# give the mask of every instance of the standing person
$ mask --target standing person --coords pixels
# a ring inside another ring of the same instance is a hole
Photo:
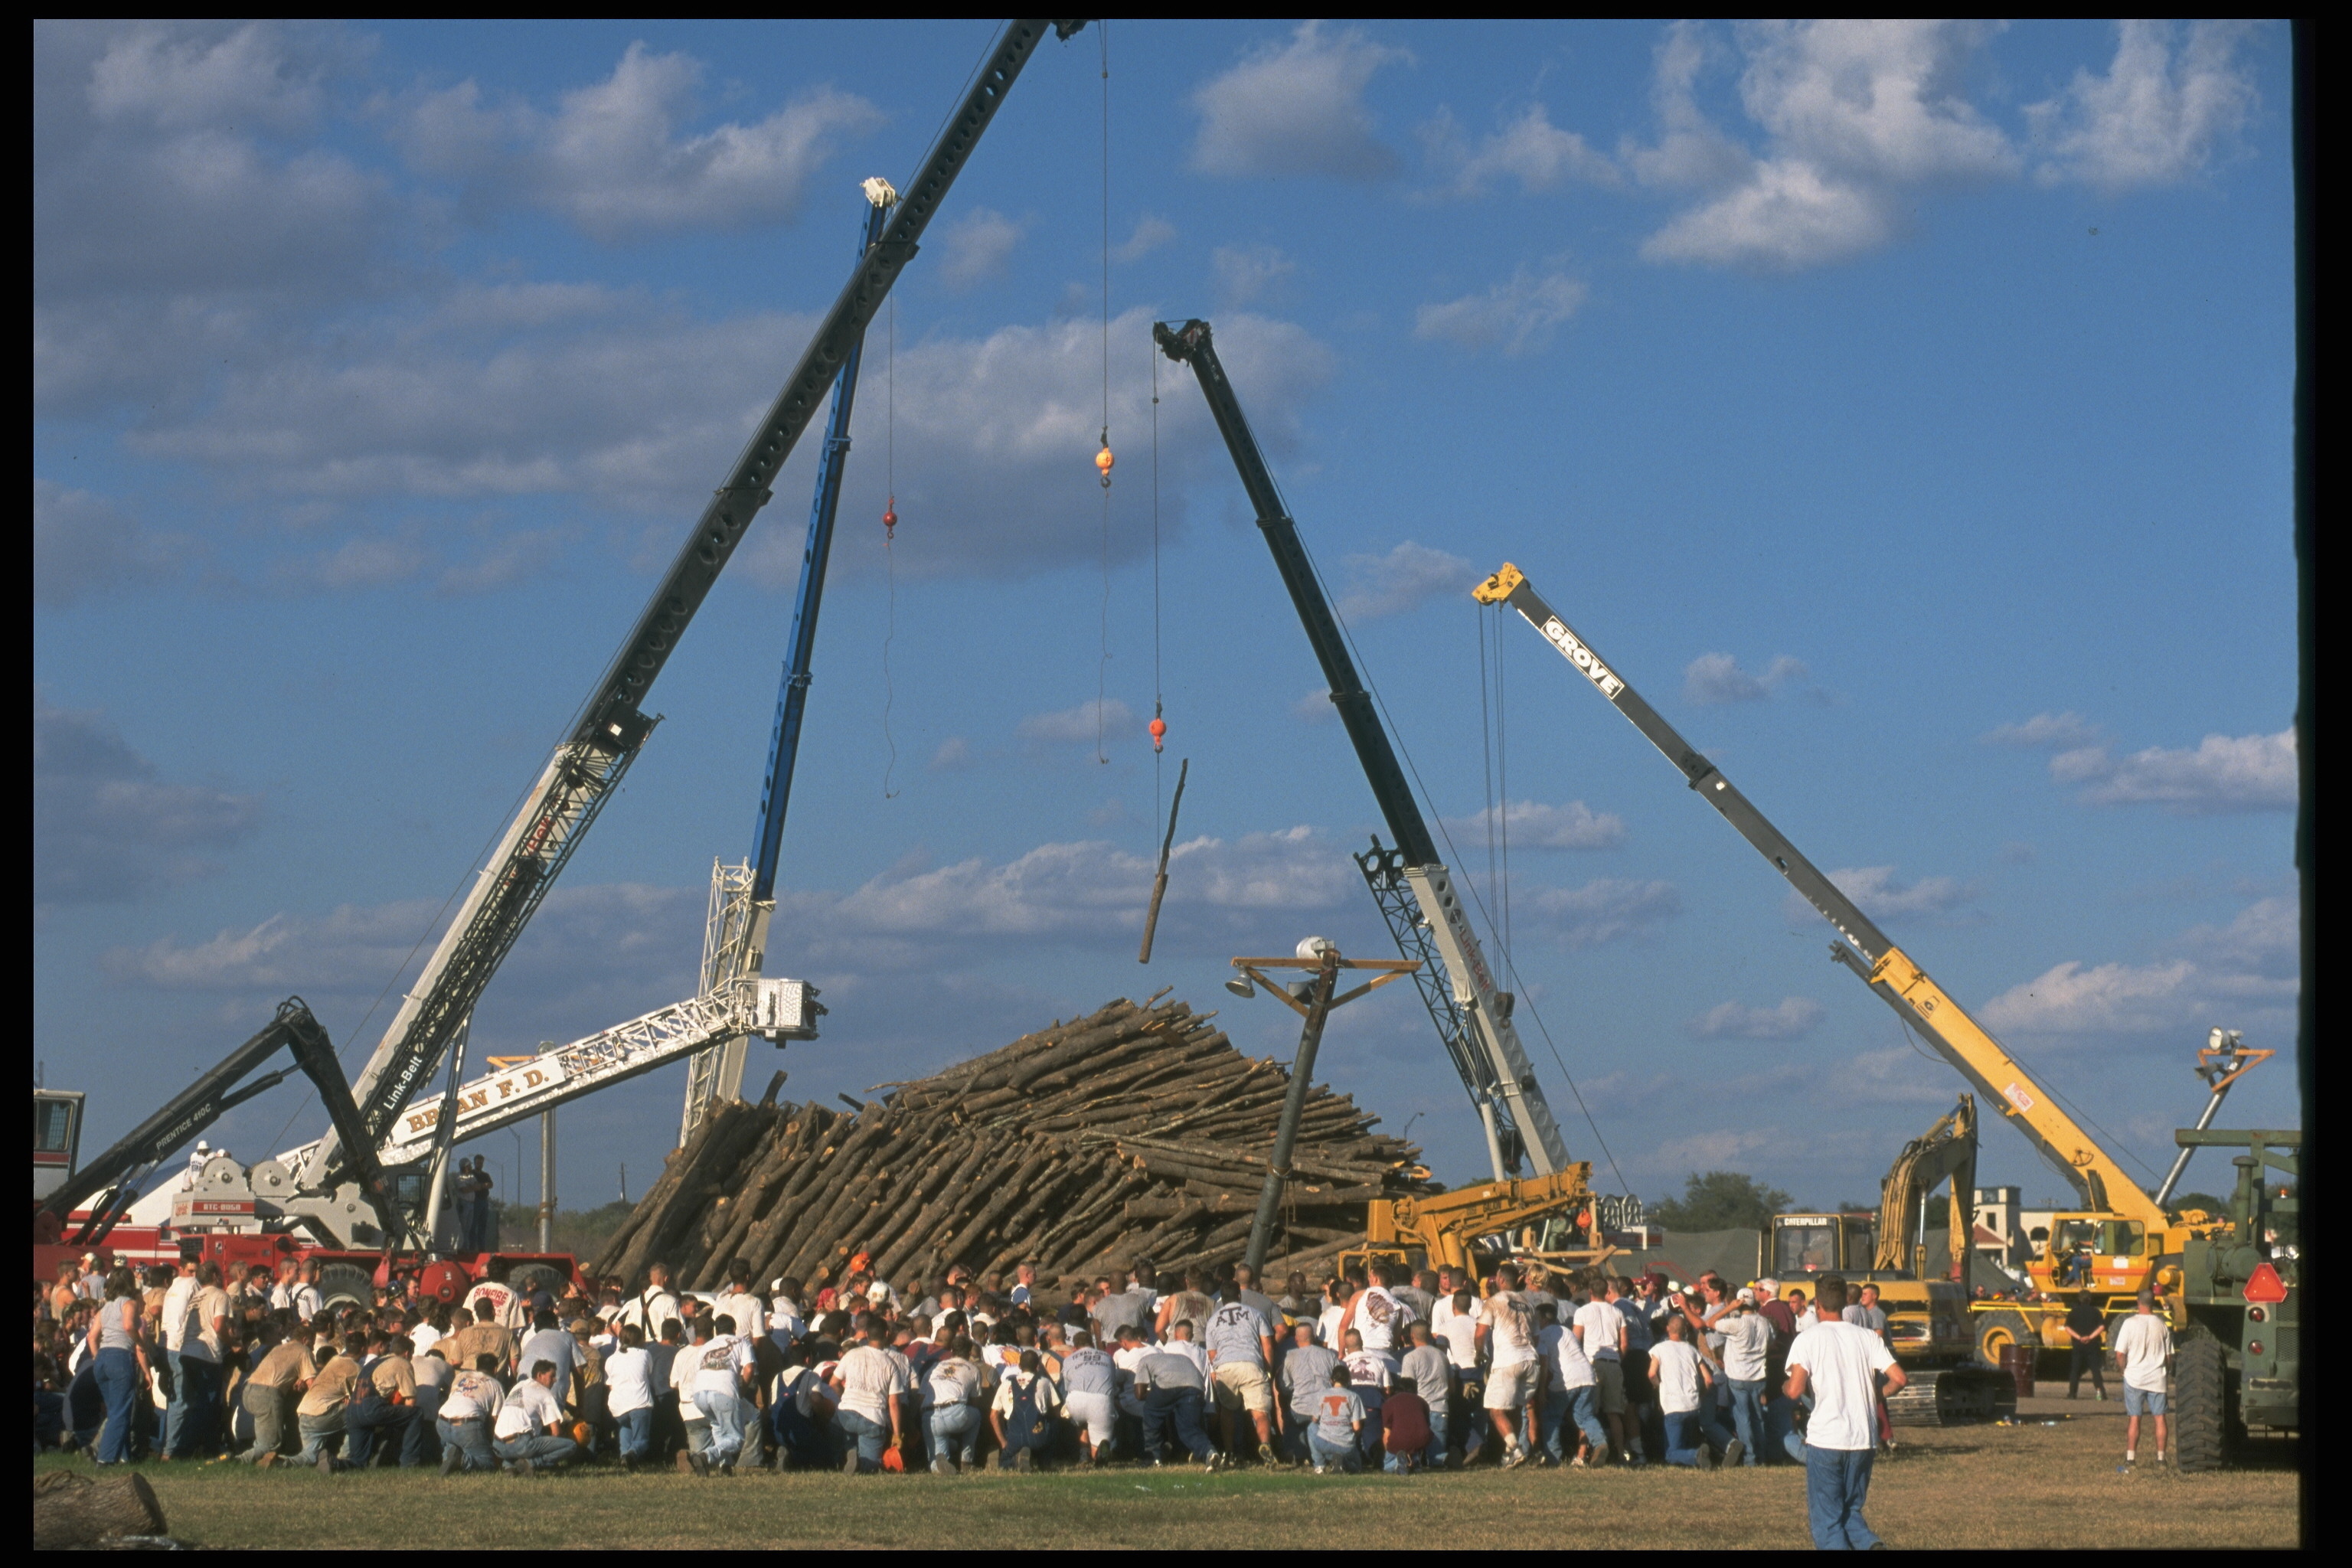
[[[194,1316],[198,1261],[194,1255],[184,1255],[156,1310],[168,1401],[163,1415],[157,1457],[173,1460],[185,1457],[184,1436],[187,1425],[188,1392],[182,1372],[182,1345]]]
[[[530,1367],[543,1360],[557,1367],[554,1394],[559,1405],[570,1402],[573,1371],[585,1360],[576,1338],[560,1327],[555,1311],[551,1308],[539,1310],[532,1321],[531,1331],[514,1353],[517,1367]]]
[[[1908,1379],[1884,1342],[1863,1328],[1841,1321],[1847,1290],[1844,1277],[1826,1273],[1816,1279],[1816,1299],[1822,1309],[1816,1324],[1798,1334],[1789,1352],[1785,1394],[1792,1403],[1811,1393],[1814,1404],[1803,1445],[1810,1528],[1817,1549],[1870,1550],[1882,1543],[1863,1517],[1874,1458],[1874,1412],[1882,1375],[1887,1394],[1901,1391]]]
[[[2077,1292],[2073,1298],[2064,1322],[2070,1343],[2070,1359],[2067,1399],[2076,1399],[2082,1376],[2087,1370],[2094,1383],[2095,1397],[2103,1403],[2106,1398],[2104,1384],[2106,1330],[2104,1314],[2087,1292]]]
[[[2136,1464],[2140,1419],[2144,1414],[2153,1417],[2156,1444],[2155,1462],[2163,1466],[2166,1436],[2166,1376],[2175,1349],[2171,1331],[2165,1320],[2155,1312],[2153,1293],[2143,1289],[2137,1298],[2135,1315],[2121,1324],[2116,1335],[2114,1353],[2123,1378],[2126,1424],[2126,1465]]]
[[[1723,1337],[1722,1360],[1725,1382],[1728,1385],[1735,1430],[1742,1449],[1742,1464],[1758,1467],[1768,1434],[1763,1398],[1772,1330],[1758,1310],[1754,1291],[1744,1288],[1738,1292],[1730,1313],[1716,1321]]]
[[[1447,1412],[1449,1463],[1469,1463],[1483,1447],[1483,1435],[1476,1431],[1483,1403],[1483,1382],[1479,1376],[1478,1330],[1486,1316],[1484,1307],[1463,1277],[1450,1268],[1440,1271],[1440,1294],[1430,1317],[1435,1342],[1446,1354],[1453,1388]]]
[[[1540,1436],[1549,1459],[1582,1468],[1595,1462],[1606,1464],[1608,1434],[1599,1416],[1599,1378],[1571,1326],[1556,1321],[1561,1304],[1555,1302],[1549,1310],[1549,1321],[1538,1334],[1540,1369],[1545,1385]],[[1570,1426],[1573,1426],[1578,1438],[1570,1439]],[[1574,1302],[1568,1302],[1572,1321]]]
[[[495,1249],[500,1243],[500,1227],[498,1221],[494,1183],[487,1168],[486,1157],[478,1155],[475,1160],[473,1183],[474,1250],[481,1253]]]
[[[690,1467],[698,1475],[731,1475],[744,1445],[743,1396],[753,1377],[754,1363],[749,1337],[736,1333],[733,1318],[721,1314],[712,1318],[713,1336],[699,1347],[691,1396],[710,1428],[708,1452],[692,1457]],[[551,1363],[536,1363],[532,1377],[538,1378],[537,1367],[553,1367]]]
[[[1412,1316],[1407,1321],[1428,1322],[1433,1313],[1437,1300],[1438,1276],[1433,1271],[1423,1269],[1405,1280],[1393,1284],[1391,1289],[1394,1297],[1412,1310]]]
[[[1647,1457],[1660,1453],[1664,1433],[1648,1373],[1649,1352],[1654,1338],[1647,1302],[1630,1278],[1615,1277],[1611,1281],[1606,1299],[1626,1321],[1623,1354],[1626,1410],[1624,1417],[1628,1449]]]
[[[137,1402],[146,1394],[151,1373],[142,1329],[142,1302],[135,1275],[128,1267],[117,1267],[105,1278],[105,1299],[91,1320],[85,1340],[107,1412],[95,1461],[101,1466],[123,1463],[129,1458]]]
[[[1509,1469],[1526,1462],[1530,1456],[1534,1413],[1539,1390],[1537,1326],[1531,1310],[1518,1290],[1521,1276],[1515,1266],[1504,1263],[1494,1275],[1496,1289],[1486,1301],[1486,1320],[1478,1331],[1489,1350],[1484,1405],[1505,1447],[1502,1468]]]
[[[1788,1441],[1793,1431],[1793,1406],[1782,1392],[1787,1379],[1786,1356],[1798,1331],[1793,1311],[1780,1294],[1780,1280],[1769,1276],[1759,1279],[1755,1285],[1757,1314],[1766,1321],[1770,1331],[1767,1355],[1766,1384],[1761,1394],[1765,1409],[1767,1437],[1765,1459],[1768,1464],[1779,1464],[1788,1452]]]
[[[1588,1280],[1591,1298],[1579,1306],[1571,1319],[1570,1331],[1595,1373],[1597,1412],[1608,1441],[1600,1457],[1605,1464],[1611,1447],[1625,1464],[1638,1465],[1642,1462],[1637,1445],[1629,1444],[1626,1437],[1625,1348],[1628,1333],[1623,1317],[1612,1302],[1608,1287],[1596,1280]]]
[[[729,1268],[727,1286],[712,1304],[713,1314],[730,1317],[737,1325],[737,1332],[747,1340],[755,1340],[768,1333],[768,1307],[752,1291],[750,1265],[740,1258]]]
[[[1210,1279],[1204,1271],[1193,1268],[1184,1276],[1182,1289],[1169,1294],[1161,1300],[1156,1310],[1154,1325],[1158,1337],[1163,1341],[1171,1338],[1171,1325],[1179,1321],[1189,1321],[1196,1325],[1205,1324],[1217,1305],[1209,1293]]]
[[[195,1288],[184,1319],[177,1384],[184,1411],[173,1452],[178,1458],[211,1457],[220,1449],[219,1423],[225,1385],[224,1366],[232,1308],[218,1263],[205,1262],[197,1268]]]
[[[1246,1451],[1272,1459],[1274,1320],[1250,1299],[1267,1300],[1246,1287],[1250,1273],[1244,1265],[1236,1270],[1234,1299],[1218,1305],[1208,1318],[1202,1341],[1211,1363],[1214,1402],[1221,1416],[1225,1453],[1238,1460]],[[1244,1421],[1255,1430],[1255,1443],[1245,1449],[1241,1437]]]

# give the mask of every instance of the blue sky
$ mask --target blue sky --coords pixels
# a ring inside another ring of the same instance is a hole
[[[2290,1047],[2294,988],[2289,82],[2284,29],[2214,25],[1111,25],[1107,212],[1101,31],[1034,58],[870,339],[770,963],[825,988],[825,1037],[782,1058],[802,1097],[911,1077],[1114,996],[1174,986],[1255,1052],[1289,1048],[1289,1014],[1218,991],[1229,958],[1320,933],[1377,956],[1387,937],[1347,855],[1379,821],[1189,374],[1151,356],[1150,321],[1205,316],[1454,855],[1508,926],[1539,1075],[1578,1156],[1654,1199],[1695,1168],[1747,1169],[1815,1204],[1859,1197],[1962,1086],[1822,952],[1827,930],[1529,630],[1474,608],[1468,584],[1507,558],[1913,953],[2105,1131],[2128,1167],[2160,1170],[2201,1091],[2189,1067],[2210,1026]],[[992,24],[47,26],[35,33],[35,1053],[52,1085],[87,1088],[101,1147],[299,991],[356,1066],[390,1016],[384,996],[528,782],[845,275],[867,174],[905,179],[992,35]],[[576,1037],[690,992],[709,862],[746,855],[814,456],[807,443],[654,692],[665,722],[480,1008],[475,1038],[495,1050]],[[1477,1128],[1415,1002],[1392,989],[1334,1021],[1322,1068],[1459,1181],[1479,1174]],[[566,1110],[565,1199],[640,1191],[675,1133],[679,1068]],[[1133,961],[1158,814],[1180,754],[1192,764],[1158,958]],[[225,1131],[249,1158],[319,1131],[290,1087],[241,1111]],[[2244,1081],[2228,1119],[2279,1126],[2297,1114],[2284,1060]],[[2059,1191],[2020,1140],[1990,1132],[1984,1177]],[[1091,464],[1106,407],[1118,464],[1107,508]],[[1164,776],[1140,728],[1160,696],[1171,729]],[[1496,799],[1513,841],[1507,880],[1486,851]]]

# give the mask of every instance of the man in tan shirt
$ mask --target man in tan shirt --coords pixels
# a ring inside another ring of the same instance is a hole
[[[472,1368],[482,1353],[495,1354],[501,1374],[512,1370],[517,1348],[514,1335],[498,1321],[498,1308],[486,1299],[475,1304],[476,1321],[455,1332],[443,1346],[446,1357],[453,1367]]]
[[[346,1462],[354,1468],[366,1468],[379,1443],[384,1445],[386,1463],[400,1451],[407,1426],[415,1416],[415,1380],[409,1354],[411,1342],[404,1334],[387,1337],[380,1334],[371,1337],[365,1377],[344,1413]]]
[[[242,1457],[265,1468],[276,1463],[283,1442],[289,1406],[297,1395],[307,1390],[318,1369],[301,1338],[277,1339],[274,1327],[264,1327],[263,1342],[267,1348],[245,1381],[240,1395],[245,1408],[255,1424],[255,1445]]]
[[[321,1352],[329,1358],[312,1379],[296,1411],[302,1446],[297,1463],[315,1466],[323,1473],[331,1473],[336,1468],[333,1449],[344,1431],[344,1412],[362,1377],[360,1363],[331,1336],[321,1342]]]

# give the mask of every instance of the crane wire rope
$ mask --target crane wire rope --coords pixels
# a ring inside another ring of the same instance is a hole
[[[1159,415],[1160,399],[1158,366],[1161,356],[1156,353],[1150,355],[1151,373],[1150,435],[1151,447],[1152,627],[1154,721],[1164,722],[1164,696],[1161,631],[1161,575]],[[1155,791],[1154,824],[1160,819],[1164,791],[1164,750],[1157,738],[1154,746]]]
[[[882,646],[881,668],[886,690],[880,722],[888,754],[881,792],[886,802],[897,798],[898,792],[890,788],[898,755],[889,721],[896,698],[890,666],[890,649],[895,637],[895,558],[893,538],[897,518],[895,510],[895,333],[896,293],[886,301],[886,487],[888,497],[885,513],[886,632]]]
[[[1333,600],[1328,582],[1314,553],[1301,534],[1297,542],[1325,597],[1366,689],[1377,706],[1424,806],[1433,798],[1376,683],[1365,672],[1365,661],[1349,626]],[[1528,996],[1509,953],[1504,953],[1505,963],[1511,974],[1517,1004],[1526,1005],[1604,1156],[1622,1192],[1633,1193],[1539,1011]],[[1459,863],[1459,852],[1453,843],[1443,816],[1433,810],[1429,814],[1452,861]],[[1492,934],[1496,928],[1492,914],[1478,895],[1475,879],[1465,879],[1465,885]],[[1284,513],[1289,515],[1288,504],[1283,500]],[[1280,497],[1280,486],[1269,477]]]
[[[1111,657],[1108,643],[1108,611],[1111,595],[1110,553],[1110,449],[1108,441],[1110,329],[1110,111],[1107,22],[1097,23],[1101,58],[1101,212],[1100,216],[1101,314],[1101,411],[1100,454],[1097,459],[1101,486],[1099,645],[1096,713],[1097,731],[1097,764],[1108,764],[1107,748],[1108,668]]]

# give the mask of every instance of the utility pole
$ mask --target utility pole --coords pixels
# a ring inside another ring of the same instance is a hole
[[[1241,973],[1227,983],[1227,989],[1244,998],[1255,995],[1260,986],[1301,1016],[1304,1021],[1266,1175],[1246,1247],[1245,1261],[1255,1276],[1261,1278],[1284,1193],[1290,1179],[1293,1150],[1326,1020],[1331,1011],[1419,968],[1417,960],[1349,961],[1328,940],[1312,936],[1298,944],[1295,959],[1235,957],[1231,963]],[[1374,977],[1345,994],[1333,994],[1340,969],[1376,971]],[[1310,971],[1313,978],[1279,984],[1262,972],[1270,968]]]

